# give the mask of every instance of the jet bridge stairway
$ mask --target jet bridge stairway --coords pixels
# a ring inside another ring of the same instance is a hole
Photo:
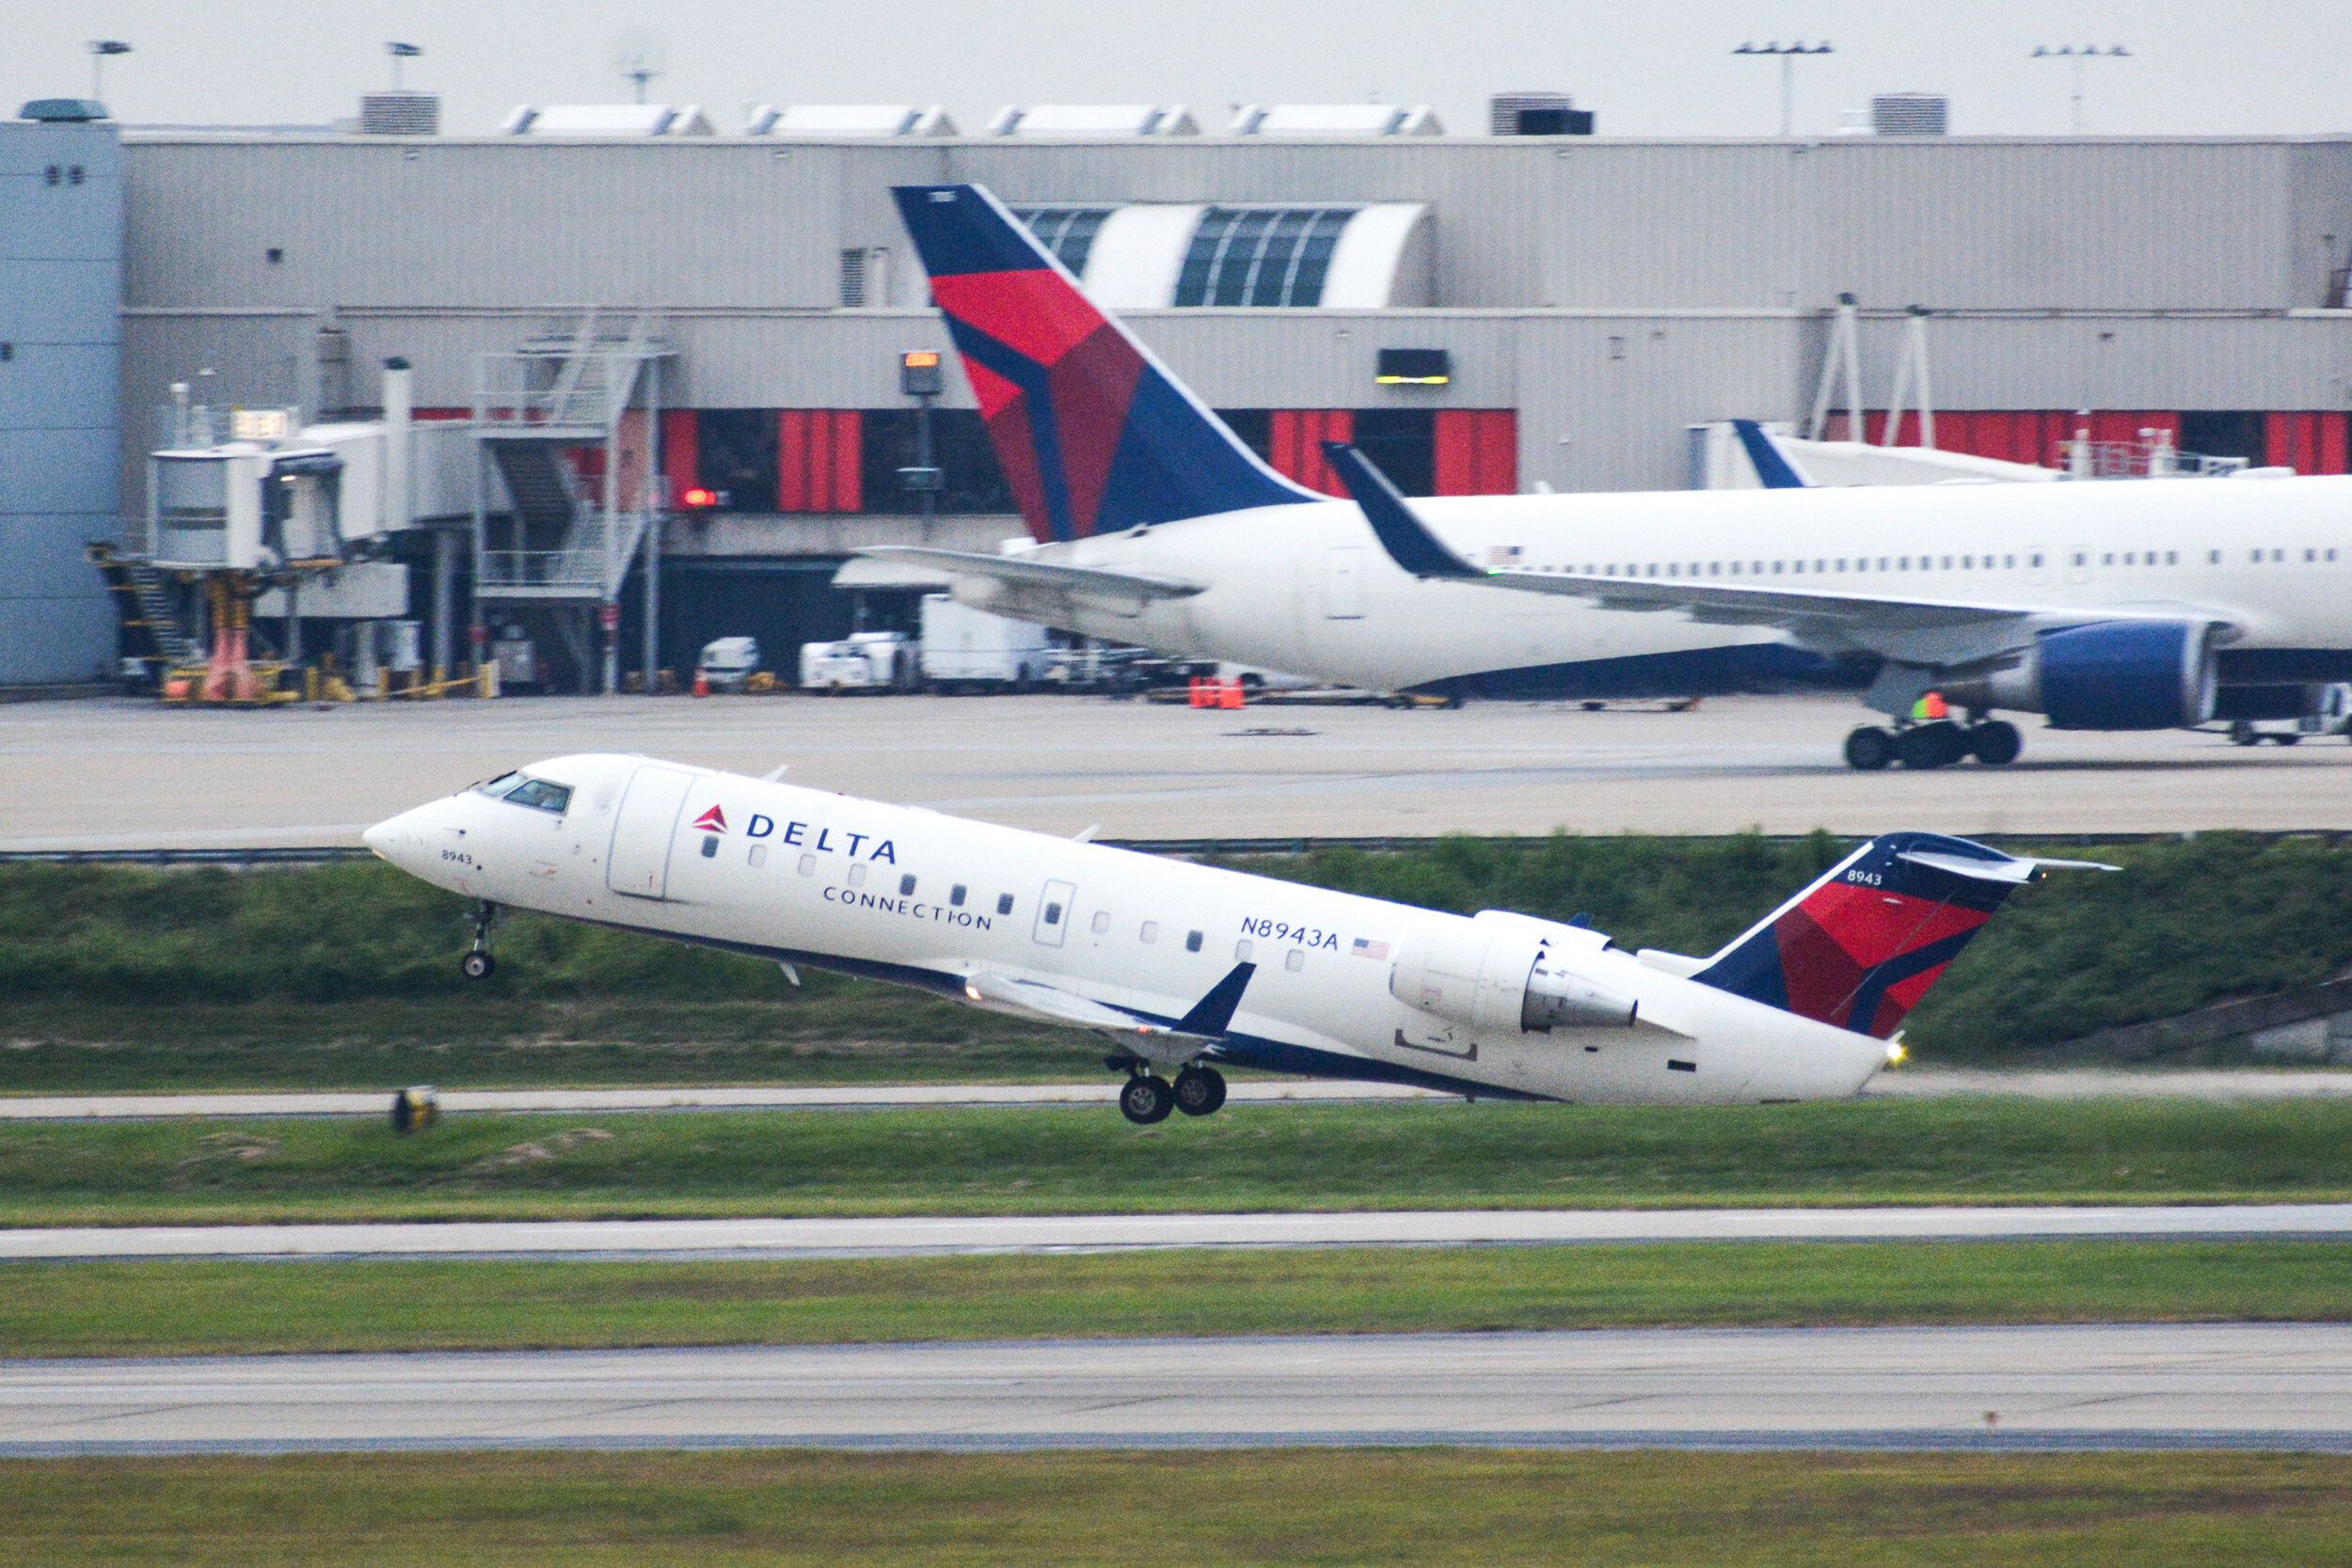
[[[160,573],[147,562],[120,557],[109,544],[91,544],[87,550],[87,559],[100,570],[117,610],[122,635],[122,657],[138,659],[148,666],[150,678],[158,682],[168,668],[203,662],[203,650],[183,625]]]

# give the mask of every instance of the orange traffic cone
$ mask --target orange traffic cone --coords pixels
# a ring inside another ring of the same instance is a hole
[[[1244,689],[1240,680],[1236,679],[1229,683],[1221,683],[1220,700],[1217,705],[1222,709],[1242,709],[1245,705]]]
[[[711,694],[707,678],[702,672],[697,671],[691,688],[691,695],[696,698],[704,698]]]

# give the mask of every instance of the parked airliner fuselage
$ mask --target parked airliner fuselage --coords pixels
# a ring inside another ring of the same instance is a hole
[[[1888,1059],[1884,1041],[1686,979],[1692,960],[1625,953],[1595,931],[1499,912],[1465,917],[638,756],[581,755],[555,759],[397,816],[369,831],[366,843],[393,865],[471,899],[908,985],[1043,1022],[1096,1026],[1146,1062],[1165,1068],[1194,1060],[1593,1102],[1745,1102],[1849,1096]],[[1210,1037],[1170,1031],[1224,981],[1240,987],[1238,1006]],[[1522,1026],[1531,963],[1545,979],[1560,1027]]]
[[[2336,666],[2302,665],[2352,646],[2352,478],[2181,481],[2037,486],[1985,485],[1424,499],[1413,511],[1461,557],[1479,566],[1968,603],[2003,603],[2069,610],[2193,605],[2226,617],[2233,630],[2218,651],[2225,680],[2338,679]],[[1090,598],[969,576],[955,579],[956,595],[976,606],[1170,652],[1301,671],[1374,690],[1424,689],[1494,694],[1621,694],[1649,676],[1661,691],[1798,674],[1816,660],[1770,626],[1694,624],[1684,611],[1598,609],[1582,597],[1502,593],[1480,584],[1419,579],[1400,569],[1372,536],[1352,500],[1255,509],[1045,546],[1025,558],[1201,583],[1189,598]],[[1922,641],[1918,660],[1937,664],[1943,651]],[[2283,660],[2275,673],[2255,657],[2268,650]]]

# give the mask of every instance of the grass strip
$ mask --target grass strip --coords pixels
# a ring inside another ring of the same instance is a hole
[[[2336,1320],[2352,1310],[2352,1248],[2330,1243],[1739,1243],[1247,1251],[1198,1249],[1055,1257],[1008,1256],[710,1262],[403,1260],[308,1263],[208,1260],[0,1265],[0,1356],[39,1357],[891,1342],[978,1339],[1654,1327]]]
[[[456,1116],[427,1134],[400,1137],[373,1118],[0,1126],[0,1223],[18,1225],[243,1222],[309,1219],[1064,1212],[1992,1202],[2330,1201],[2352,1198],[2352,1101],[2050,1102],[1997,1098],[1733,1107],[1604,1108],[1518,1103],[1237,1104],[1210,1118],[1133,1128],[1106,1107],[555,1117]]]
[[[0,1462],[0,1563],[225,1565],[453,1563],[486,1568],[779,1564],[1411,1564],[1781,1565],[2137,1568],[2339,1562],[2352,1560],[2352,1463],[2336,1456],[2262,1454],[1769,1454],[1297,1449],[1200,1452],[1101,1452],[956,1455],[806,1452],[403,1454]]]

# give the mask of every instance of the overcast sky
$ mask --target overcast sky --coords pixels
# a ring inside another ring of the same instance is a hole
[[[967,132],[1006,103],[1186,103],[1214,130],[1232,103],[1365,101],[1435,104],[1451,132],[1479,132],[1488,93],[1516,88],[1563,89],[1597,113],[1604,135],[1769,135],[1779,124],[1779,65],[1730,54],[1741,41],[1831,41],[1835,54],[1797,63],[1797,131],[1827,135],[1874,92],[1917,89],[1949,94],[1956,134],[2061,134],[2069,130],[2070,65],[2029,57],[2035,45],[2125,45],[2130,58],[2098,60],[2086,71],[2088,128],[2095,134],[2312,134],[2352,130],[2352,8],[2338,0],[1979,1],[1931,6],[1834,0],[1582,5],[1555,0],[1190,0],[1150,6],[1105,0],[1,0],[0,100],[87,93],[90,38],[122,39],[135,53],[107,63],[104,98],[126,123],[322,122],[354,113],[358,92],[389,84],[388,39],[421,45],[407,84],[442,94],[445,134],[487,134],[516,103],[627,102],[615,60],[626,49],[652,48],[664,69],[652,99],[703,104],[723,132],[736,130],[749,103],[946,103]]]

